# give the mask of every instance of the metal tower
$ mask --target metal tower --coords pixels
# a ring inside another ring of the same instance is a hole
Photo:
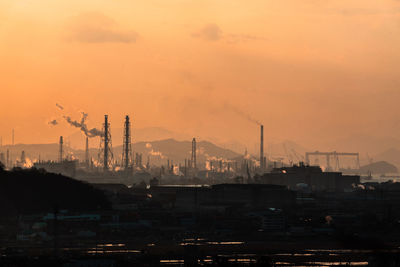
[[[59,143],[59,162],[62,163],[63,159],[63,136],[60,136]]]
[[[195,169],[197,168],[196,161],[196,140],[197,139],[193,138],[192,143],[192,149],[191,162],[191,166],[194,170]]]
[[[131,133],[129,116],[127,115],[126,114],[124,126],[123,146],[123,151],[122,160],[124,168],[127,171],[130,167],[132,163],[132,157],[131,138]]]
[[[103,167],[104,171],[108,171],[111,166],[112,166],[113,160],[112,146],[110,129],[110,125],[108,121],[108,115],[105,115],[105,121],[103,125],[103,134],[101,139],[100,148],[100,154],[103,154],[102,158],[99,154],[100,161],[103,165]]]

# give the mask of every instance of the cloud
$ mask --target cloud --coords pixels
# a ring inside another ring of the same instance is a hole
[[[192,36],[195,37],[203,39],[209,41],[217,41],[221,39],[222,39],[222,31],[218,25],[214,24],[209,24],[207,25],[206,25],[201,29],[197,32],[193,33]]]
[[[103,14],[99,13],[84,13],[72,18],[69,23],[70,33],[69,39],[75,41],[85,43],[135,43],[138,38],[138,34],[134,31],[121,29],[113,19]]]
[[[232,44],[241,42],[252,41],[266,41],[267,39],[265,38],[252,35],[244,34],[230,34],[225,37],[225,38],[227,42]]]
[[[137,34],[134,32],[122,32],[114,31],[106,29],[92,29],[88,28],[86,29],[82,29],[78,32],[77,32],[75,36],[77,41],[85,43],[135,43],[137,39]]]
[[[218,41],[222,40],[230,44],[231,44],[248,41],[253,40],[266,40],[266,38],[256,36],[247,34],[235,34],[229,33],[225,34],[217,24],[208,24],[196,32],[192,33],[192,37],[199,38],[200,38],[207,41]]]

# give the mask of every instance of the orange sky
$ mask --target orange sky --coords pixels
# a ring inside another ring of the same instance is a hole
[[[243,116],[238,116],[237,110],[241,110],[265,124],[267,140],[291,139],[307,145],[352,134],[363,133],[381,136],[398,136],[400,132],[399,116],[400,80],[400,1],[396,0],[181,0],[106,0],[0,0],[0,86],[1,90],[0,131],[4,143],[11,143],[11,129],[16,128],[16,142],[30,143],[55,142],[59,135],[68,135],[77,131],[62,121],[58,126],[49,126],[48,121],[62,116],[54,103],[61,103],[72,117],[79,119],[81,110],[89,113],[89,127],[99,127],[105,113],[109,114],[112,125],[121,129],[125,113],[133,117],[135,127],[158,126],[202,138],[213,138],[222,142],[237,140],[250,146],[257,142],[258,127]]]

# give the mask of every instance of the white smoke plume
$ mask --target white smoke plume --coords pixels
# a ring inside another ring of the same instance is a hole
[[[157,156],[161,158],[162,159],[166,158],[160,151],[156,151],[152,148],[152,144],[150,143],[146,143],[146,145],[145,145],[147,149],[152,149],[147,153],[152,156]]]
[[[151,151],[150,150],[149,155],[156,156],[158,156],[163,159],[166,157],[159,151],[154,151],[152,148]]]
[[[181,175],[182,174],[179,169],[179,166],[173,166],[173,174],[177,175]]]
[[[94,137],[98,136],[101,137],[105,134],[102,131],[96,128],[88,129],[88,128],[86,124],[86,120],[89,114],[82,112],[82,117],[80,121],[73,120],[70,116],[63,116],[66,121],[71,125],[75,127],[80,129],[87,137],[92,138],[90,137]]]
[[[29,168],[33,167],[33,162],[28,158],[26,158],[24,164],[23,162],[23,166],[21,167],[25,168]]]

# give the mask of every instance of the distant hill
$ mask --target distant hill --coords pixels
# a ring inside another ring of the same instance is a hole
[[[376,162],[362,166],[360,168],[360,172],[366,174],[370,173],[371,172],[373,174],[379,174],[396,173],[399,171],[398,170],[396,166],[385,161],[378,161],[380,162]]]
[[[143,164],[146,164],[149,155],[151,164],[161,165],[161,164],[165,165],[168,158],[178,164],[180,163],[184,164],[184,159],[190,159],[191,155],[191,141],[180,141],[173,139],[165,139],[156,141],[136,142],[132,144],[132,149],[134,153],[139,153],[143,154]],[[25,151],[25,155],[32,160],[39,158],[39,153],[42,160],[57,160],[58,158],[59,144],[37,144],[33,145],[27,144],[19,144],[19,145],[3,147],[0,151],[4,153],[8,148],[11,152],[11,158],[14,160],[19,158],[21,154],[21,151]],[[203,165],[208,158],[218,159],[231,159],[240,156],[239,154],[231,150],[220,147],[208,141],[200,141],[197,144],[198,155],[197,153],[197,162]],[[79,159],[83,160],[86,152],[82,149],[73,149],[65,146],[65,155],[70,155]],[[113,146],[113,151],[114,157],[117,161],[121,161],[122,149],[122,145],[117,146]],[[99,145],[97,144],[95,148],[90,148],[90,156],[96,160],[98,157],[98,150]]]
[[[15,144],[14,146],[10,145],[5,145],[0,148],[0,152],[3,152],[5,155],[7,150],[9,150],[10,154],[10,158],[14,159],[15,158],[19,158],[21,155],[21,151],[25,151],[26,156],[30,158],[39,158],[39,155],[42,159],[46,158],[53,159],[55,155],[56,157],[59,146],[55,143],[51,143],[53,144]]]
[[[145,128],[132,128],[131,131],[132,138],[132,142],[144,142],[151,141],[168,139],[183,140],[190,140],[191,136],[185,135],[186,134],[177,133],[161,127],[147,127]],[[83,149],[85,146],[85,136],[81,132],[77,131],[77,132],[65,138],[70,143],[72,148],[79,149]],[[113,144],[116,146],[122,145],[123,139],[123,128],[118,128],[112,127],[111,130]],[[97,137],[91,142],[99,143]]]
[[[191,149],[192,141],[179,141],[172,139],[167,139],[165,140],[134,143],[132,147],[134,152],[143,154],[143,163],[146,164],[148,155],[150,158],[150,163],[158,165],[163,164],[165,165],[168,159],[172,160],[175,164],[184,164],[185,159],[191,159]],[[239,154],[231,150],[222,148],[208,141],[197,142],[197,160],[198,164],[205,164],[206,159],[231,159],[239,156]],[[117,156],[122,154],[122,145],[114,148],[114,152]]]
[[[384,150],[386,151],[380,153],[373,156],[373,160],[376,161],[386,161],[396,165],[397,168],[400,168],[400,150],[399,150],[395,148],[391,148],[387,150]]]
[[[0,170],[0,211],[2,215],[26,214],[52,212],[56,207],[73,211],[85,211],[101,209],[106,209],[111,206],[102,191],[97,190],[90,185],[61,175],[49,173],[33,169],[26,170],[22,170],[6,171]]]

